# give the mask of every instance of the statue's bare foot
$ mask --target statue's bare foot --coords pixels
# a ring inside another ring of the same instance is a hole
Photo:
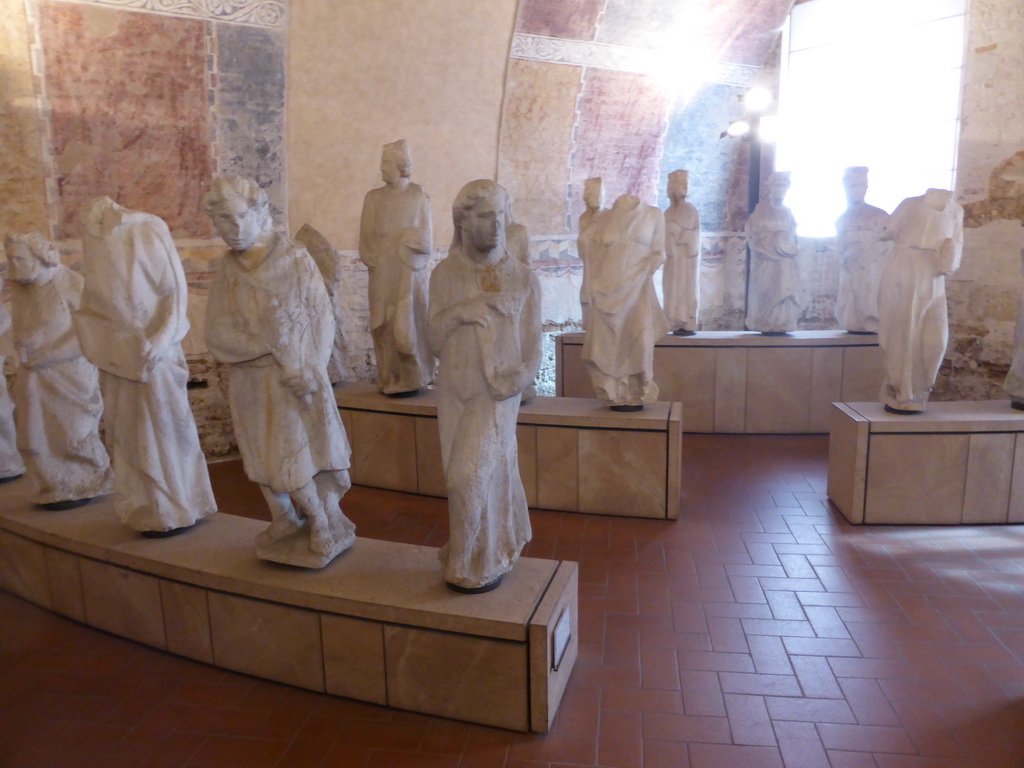
[[[330,528],[325,524],[311,529],[310,540],[310,549],[314,554],[324,555],[328,554],[333,548],[333,539]]]
[[[263,547],[270,545],[290,535],[301,528],[302,524],[296,520],[279,518],[274,520],[268,527],[257,536],[257,545]]]

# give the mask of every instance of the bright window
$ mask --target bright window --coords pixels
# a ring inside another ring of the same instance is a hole
[[[847,166],[869,166],[868,202],[891,212],[903,198],[923,194],[928,187],[952,189],[955,173],[967,0],[811,0],[794,6],[786,29],[781,77],[776,168],[791,171],[793,184],[786,201],[798,220],[801,236],[834,235],[834,221],[847,207],[841,176]]]

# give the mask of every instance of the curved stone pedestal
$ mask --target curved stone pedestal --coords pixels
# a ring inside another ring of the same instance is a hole
[[[548,731],[578,651],[577,564],[523,557],[495,592],[474,596],[456,595],[444,586],[435,548],[359,538],[351,549],[320,571],[308,571],[258,560],[253,539],[266,523],[223,514],[212,515],[181,536],[162,540],[144,539],[117,522],[107,500],[68,512],[44,512],[29,505],[27,483],[16,483],[0,491],[0,587],[50,610],[99,629],[213,665],[314,690],[383,705],[521,731]]]

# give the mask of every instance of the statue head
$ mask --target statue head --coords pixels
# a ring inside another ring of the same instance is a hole
[[[10,234],[5,237],[5,247],[8,263],[8,278],[16,283],[27,284],[37,282],[55,272],[60,263],[60,254],[55,245],[38,233],[31,233],[23,235]]]
[[[689,172],[686,170],[676,170],[668,174],[668,186],[667,190],[669,199],[673,201],[677,200],[681,201],[685,200],[688,194],[688,182]]]
[[[604,205],[603,182],[600,177],[586,179],[584,182],[583,199],[588,210],[595,211],[600,210]]]
[[[868,167],[864,166],[855,166],[846,168],[843,177],[843,183],[846,191],[847,199],[850,204],[862,203],[865,199],[868,186]]]
[[[926,192],[924,197],[927,204],[936,211],[943,211],[952,199],[953,193],[949,190],[934,188],[929,188]]]
[[[412,157],[407,141],[403,139],[383,146],[381,162],[381,173],[383,181],[390,186],[397,186],[402,180],[411,178],[412,168]]]
[[[505,250],[506,240],[505,234],[508,221],[509,198],[505,189],[493,181],[482,179],[467,183],[457,195],[452,208],[454,231],[452,248],[460,247],[471,259],[476,255],[486,256],[495,252]]]
[[[263,233],[270,230],[272,224],[268,198],[265,191],[252,179],[234,175],[214,178],[210,191],[204,197],[202,203],[204,211],[210,216],[219,235],[232,250],[245,251],[252,247]]]
[[[772,173],[769,178],[768,182],[769,202],[775,207],[782,207],[785,197],[791,185],[791,176],[790,172],[777,172]]]

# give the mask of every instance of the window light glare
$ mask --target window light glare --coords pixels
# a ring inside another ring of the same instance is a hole
[[[760,117],[758,133],[761,140],[768,143],[773,143],[777,140],[779,131],[779,122],[777,116],[773,115]]]
[[[750,124],[745,120],[736,120],[729,124],[728,128],[726,130],[727,135],[734,138],[743,136],[749,133],[750,129]]]
[[[772,102],[772,94],[768,89],[761,87],[754,87],[749,90],[744,97],[743,102],[747,111],[753,113],[760,113],[769,107]]]

